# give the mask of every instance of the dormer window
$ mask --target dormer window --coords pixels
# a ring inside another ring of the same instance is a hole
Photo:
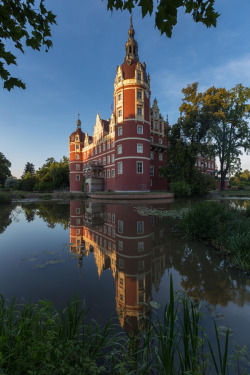
[[[140,81],[141,81],[141,73],[139,71],[137,74],[137,80]]]

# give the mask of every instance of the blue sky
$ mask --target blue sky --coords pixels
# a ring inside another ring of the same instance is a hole
[[[54,0],[46,3],[57,16],[57,26],[53,26],[52,31],[53,46],[48,53],[26,49],[24,55],[18,53],[18,66],[11,69],[12,73],[26,82],[27,90],[15,89],[10,92],[0,89],[0,150],[12,164],[11,171],[14,176],[20,177],[27,161],[34,164],[36,169],[42,166],[48,157],[53,157],[59,161],[63,155],[68,156],[68,136],[75,130],[78,110],[84,131],[92,134],[97,112],[105,119],[110,118],[113,99],[113,88],[117,65],[122,64],[125,54],[125,44],[127,40],[130,16],[128,12],[108,12],[106,8],[107,0]],[[178,23],[174,29],[171,40],[162,35],[154,26],[154,18],[147,16],[142,20],[139,8],[133,14],[135,37],[139,46],[139,56],[141,62],[145,61],[151,78],[151,102],[156,96],[162,114],[169,117],[170,125],[178,119],[182,96],[181,89],[191,83],[198,82],[201,92],[211,86],[231,88],[239,83],[250,87],[250,46],[249,42],[250,28],[250,0],[216,0],[215,8],[221,14],[217,27],[208,29],[204,26],[193,22],[191,16],[180,12]],[[242,159],[242,169],[250,168],[250,156],[244,155]]]

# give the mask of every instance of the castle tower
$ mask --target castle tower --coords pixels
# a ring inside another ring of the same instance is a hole
[[[81,191],[81,187],[83,175],[83,169],[82,150],[84,146],[85,134],[81,129],[81,122],[78,113],[78,118],[76,123],[77,127],[76,131],[71,134],[69,138],[69,158],[70,180],[70,192],[77,192]]]
[[[150,189],[150,124],[150,84],[148,75],[146,73],[146,67],[145,63],[141,64],[138,54],[138,44],[134,38],[135,32],[132,25],[132,16],[130,26],[128,33],[129,37],[125,46],[126,54],[123,64],[117,67],[116,76],[114,86],[114,108],[116,122],[115,129],[115,147],[116,191],[149,191]]]

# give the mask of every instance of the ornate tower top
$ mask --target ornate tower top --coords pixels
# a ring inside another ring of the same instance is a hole
[[[81,124],[80,115],[78,112],[78,118],[76,122],[77,124],[77,129],[81,129]]]
[[[127,61],[132,60],[139,60],[138,51],[138,44],[134,38],[135,32],[133,28],[132,16],[131,14],[130,23],[130,27],[128,32],[129,38],[125,46],[126,52],[125,60]]]

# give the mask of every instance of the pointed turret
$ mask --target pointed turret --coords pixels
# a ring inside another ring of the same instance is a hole
[[[131,16],[130,23],[130,27],[128,32],[129,38],[125,46],[126,52],[125,60],[139,60],[138,51],[138,44],[134,38],[135,32],[133,28],[132,15]]]
[[[78,112],[78,118],[76,123],[77,125],[77,129],[81,129],[81,124],[80,115]]]

